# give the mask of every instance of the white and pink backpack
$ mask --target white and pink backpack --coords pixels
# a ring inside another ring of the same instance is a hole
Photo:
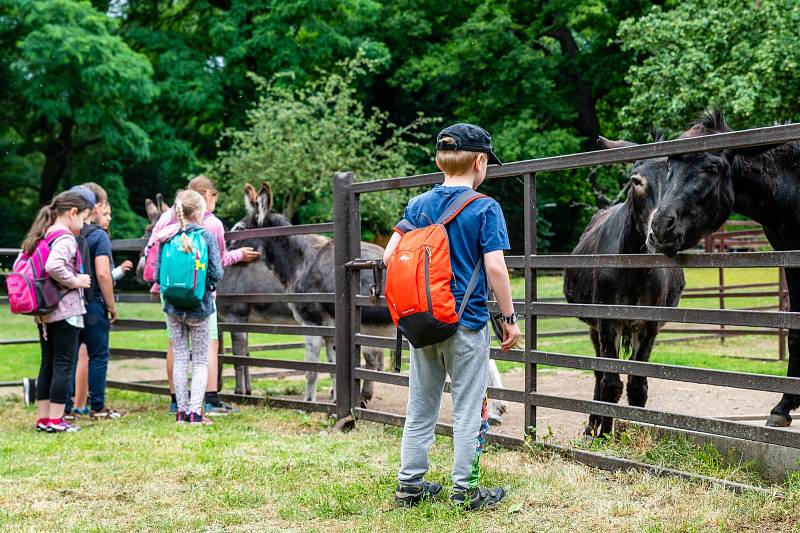
[[[20,252],[14,263],[11,273],[7,275],[6,282],[11,312],[15,314],[40,315],[47,315],[54,311],[67,291],[48,275],[45,268],[52,244],[59,238],[67,235],[72,236],[70,232],[62,229],[54,231],[38,242],[35,250],[31,253]],[[76,256],[78,271],[82,271],[82,260],[79,250]]]

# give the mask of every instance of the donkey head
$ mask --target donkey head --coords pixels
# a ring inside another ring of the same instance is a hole
[[[145,241],[149,240],[152,234],[152,230],[162,214],[169,210],[170,206],[165,202],[161,193],[156,194],[156,203],[149,199],[145,199],[145,209],[148,220],[148,223],[142,237]],[[136,275],[137,279],[140,283],[145,284],[143,276],[145,262],[145,258],[143,254],[144,249],[142,249],[137,265]]]
[[[283,216],[272,211],[273,203],[273,194],[270,186],[264,181],[258,191],[249,183],[246,183],[244,190],[244,204],[247,212],[245,216],[236,223],[232,228],[233,231],[248,229],[264,228],[276,226],[283,226],[289,224]]]
[[[633,211],[637,229],[642,237],[646,236],[649,222],[658,206],[660,196],[663,191],[667,173],[667,161],[665,157],[652,159],[636,160],[631,169],[629,180],[624,189],[627,193],[625,201]],[[602,148],[609,149],[636,146],[636,143],[623,140],[611,140],[601,137],[597,140]],[[663,140],[663,135],[657,131],[653,131],[654,142],[659,142]]]
[[[733,177],[738,171],[739,164],[737,158],[756,157],[778,145],[766,145],[757,147],[734,149],[670,156],[668,160],[668,172],[666,188],[649,228],[648,246],[670,257],[693,246],[705,235],[717,230],[731,214],[735,199]],[[720,109],[715,109],[683,134],[680,138],[686,138],[730,132]]]

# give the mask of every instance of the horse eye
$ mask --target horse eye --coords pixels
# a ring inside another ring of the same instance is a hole
[[[715,175],[718,173],[718,167],[714,166],[708,166],[703,169],[703,173],[704,172],[708,174]]]
[[[634,176],[635,177],[631,177],[631,183],[635,186],[640,187],[644,185],[644,184],[641,178]]]

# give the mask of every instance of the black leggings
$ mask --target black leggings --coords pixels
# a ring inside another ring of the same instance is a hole
[[[41,365],[36,388],[36,400],[47,400],[57,404],[66,404],[68,378],[71,374],[77,352],[80,329],[68,324],[65,319],[57,322],[38,325],[41,350]],[[43,334],[43,328],[46,328],[46,340]]]

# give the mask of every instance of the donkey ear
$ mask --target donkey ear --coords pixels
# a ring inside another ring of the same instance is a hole
[[[156,205],[149,198],[145,200],[145,205],[146,215],[150,223],[155,223],[158,219],[161,214]]]
[[[250,183],[246,183],[244,189],[244,204],[246,209],[249,214],[252,214],[257,208],[257,192]]]
[[[272,212],[273,202],[273,194],[269,185],[265,182],[263,182],[258,194],[258,206],[262,213],[266,214]]]
[[[599,136],[597,140],[599,146],[603,149],[610,149],[626,147],[635,146],[638,144],[629,141],[623,140],[610,140],[604,137]]]
[[[156,205],[158,209],[161,213],[167,212],[170,208],[170,206],[165,202],[162,194],[161,193],[157,193],[156,198]]]

